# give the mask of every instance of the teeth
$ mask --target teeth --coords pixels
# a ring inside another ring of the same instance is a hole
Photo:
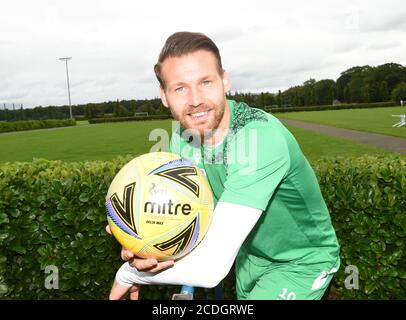
[[[206,114],[207,114],[207,110],[206,112],[201,112],[192,114],[192,116],[196,117],[200,117]]]

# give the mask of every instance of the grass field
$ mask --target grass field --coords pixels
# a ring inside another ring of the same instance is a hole
[[[149,141],[149,132],[155,128],[163,128],[170,132],[172,122],[165,120],[160,121],[147,121],[131,122],[113,123],[90,125],[82,123],[75,127],[71,127],[0,134],[0,150],[2,150],[0,157],[0,162],[15,161],[31,161],[33,157],[56,160],[57,159],[69,161],[88,160],[105,160],[113,158],[118,155],[130,154],[135,155],[147,152],[156,141]]]
[[[388,108],[354,109],[323,111],[291,112],[293,113],[279,113],[275,114],[275,117],[299,120],[333,126],[335,127],[351,129],[360,131],[378,133],[406,138],[406,126],[397,128],[391,126],[399,121],[399,117],[392,117],[392,115],[406,114],[406,107],[390,107]]]
[[[149,141],[149,133],[156,128],[165,129],[170,135],[171,129],[171,120],[159,120],[154,121],[126,122],[88,125],[86,121],[80,123],[75,127],[60,128],[0,134],[0,162],[25,161],[30,161],[34,158],[40,158],[69,161],[92,160],[108,160],[120,155],[130,154],[134,156],[148,152],[157,141]],[[335,156],[351,157],[366,154],[388,154],[388,152],[344,139],[332,137],[297,128],[290,127],[291,132],[295,135],[304,152],[311,162],[322,157]]]

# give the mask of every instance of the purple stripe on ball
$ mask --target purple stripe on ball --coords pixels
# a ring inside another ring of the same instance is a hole
[[[197,240],[199,234],[200,226],[200,213],[198,212],[196,224],[192,237],[192,238],[189,244],[185,250],[184,252],[187,253],[193,248]]]
[[[142,239],[126,225],[117,214],[113,208],[110,201],[107,201],[106,204],[107,214],[120,229],[128,234],[137,238],[138,239]]]
[[[157,168],[148,174],[151,175],[152,175],[163,171],[170,168],[181,167],[190,166],[194,166],[194,165],[191,161],[181,158],[183,159],[177,159],[169,162]]]

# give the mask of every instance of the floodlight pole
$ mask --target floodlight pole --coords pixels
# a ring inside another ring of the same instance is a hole
[[[69,81],[68,65],[68,61],[72,59],[71,57],[62,57],[64,58],[59,58],[59,60],[64,61],[65,61],[66,67],[67,83],[68,91],[69,103],[70,119],[73,119],[71,104],[70,88]]]

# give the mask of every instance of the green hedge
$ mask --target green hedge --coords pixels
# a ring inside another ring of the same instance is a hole
[[[113,122],[118,122],[135,121],[156,120],[167,119],[171,118],[171,115],[152,115],[148,116],[130,117],[113,117],[97,118],[89,119],[89,124],[95,124]]]
[[[331,110],[354,109],[371,108],[392,107],[396,106],[395,102],[391,101],[385,102],[370,103],[348,104],[326,105],[314,106],[292,107],[280,107],[270,108],[265,111],[272,113],[292,112],[309,111],[316,111]]]
[[[131,158],[121,157],[109,162],[100,161],[69,163],[57,161],[35,160],[30,163],[15,163],[0,165],[0,299],[103,299],[107,297],[116,270],[122,263],[119,257],[120,247],[114,239],[105,233],[106,217],[104,206],[104,198],[110,183],[115,174]],[[322,190],[332,214],[332,219],[342,247],[342,266],[336,276],[332,290],[333,295],[346,299],[361,299],[368,298],[379,299],[406,299],[405,245],[406,235],[406,161],[398,158],[366,157],[352,160],[339,159],[318,161],[315,166]],[[179,290],[179,286],[152,286],[141,288],[141,299],[170,299],[171,295]],[[355,265],[360,270],[359,290],[347,290],[344,285],[347,276],[344,268],[349,265]],[[44,284],[48,275],[44,271],[48,265],[57,265],[59,272],[59,290],[46,289]],[[235,298],[234,276],[232,270],[225,280],[226,298]],[[196,299],[214,298],[214,290],[196,288]]]
[[[4,122],[0,122],[0,133],[7,132],[18,131],[31,130],[49,128],[61,127],[70,126],[76,126],[76,120],[65,119],[67,120],[30,120],[26,121]]]
[[[350,299],[406,299],[406,255],[405,251],[406,239],[406,162],[405,158],[390,158],[366,156],[362,158],[317,162],[316,170],[324,197],[330,210],[332,218],[341,246],[341,252],[342,266],[335,279],[335,286],[340,297]],[[345,286],[345,279],[351,275],[350,269],[345,272],[347,266],[357,266],[360,278],[358,290],[348,290]]]

